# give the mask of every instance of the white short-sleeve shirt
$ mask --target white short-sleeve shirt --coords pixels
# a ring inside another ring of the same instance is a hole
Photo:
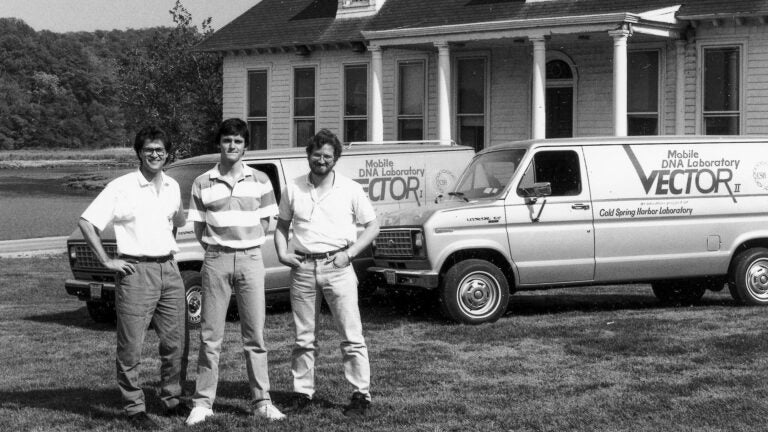
[[[154,185],[146,180],[139,170],[137,170],[112,180],[94,200],[81,216],[102,231],[109,223],[113,223],[119,254],[156,257],[175,253],[179,250],[172,232],[174,214],[180,207],[181,198],[178,182],[161,172],[163,184],[158,192]]]
[[[322,197],[318,196],[316,189],[309,179],[309,175],[300,176],[287,183],[281,198],[278,217],[282,220],[293,222],[293,241],[296,250],[306,253],[322,253],[332,251],[354,243],[357,238],[357,224],[365,225],[376,218],[375,211],[367,195],[360,184],[334,171],[335,177],[331,190]]]

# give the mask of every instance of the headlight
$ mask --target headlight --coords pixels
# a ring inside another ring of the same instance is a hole
[[[423,232],[419,230],[420,231],[413,231],[413,235],[412,239],[413,243],[413,249],[414,257],[426,257],[426,250],[425,245],[424,236]]]
[[[76,248],[72,246],[69,246],[68,251],[69,258],[71,268],[75,263],[77,259],[77,255]]]

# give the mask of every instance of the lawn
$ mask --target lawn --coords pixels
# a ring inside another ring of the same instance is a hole
[[[416,298],[394,299],[381,293],[361,305],[371,360],[374,413],[365,420],[348,420],[339,413],[351,392],[343,377],[338,349],[339,340],[326,314],[323,318],[317,375],[318,403],[308,413],[289,417],[285,422],[269,424],[247,417],[248,392],[237,323],[228,323],[221,363],[221,379],[212,421],[187,429],[181,420],[159,417],[157,339],[152,330],[148,333],[142,372],[151,416],[167,430],[200,430],[348,431],[357,430],[400,431],[739,431],[764,430],[768,411],[768,342],[766,309],[734,306],[727,292],[707,293],[699,306],[683,308],[660,307],[646,284],[515,294],[508,314],[494,324],[473,327],[446,323]],[[119,411],[120,400],[114,377],[114,327],[91,322],[82,303],[64,293],[63,280],[70,275],[64,257],[18,259],[0,259],[0,343],[4,348],[0,353],[0,431],[121,430],[129,428]],[[266,336],[270,349],[270,373],[275,403],[285,402],[290,390],[291,317],[286,305],[277,305],[268,312]],[[192,389],[196,361],[195,345],[191,348],[188,389]]]
[[[9,168],[53,167],[90,164],[95,165],[134,165],[137,161],[135,153],[132,147],[115,147],[100,149],[41,149],[7,150],[0,151],[0,169]]]

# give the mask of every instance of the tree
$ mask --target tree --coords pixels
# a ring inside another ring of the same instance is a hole
[[[126,118],[126,128],[129,134],[150,123],[157,124],[167,132],[176,149],[176,157],[184,157],[210,151],[217,126],[220,120],[222,105],[222,84],[221,55],[195,50],[196,45],[213,32],[209,17],[202,22],[202,31],[192,24],[191,15],[178,0],[170,11],[176,27],[170,30],[158,29],[146,47],[132,50],[122,63],[121,72],[124,80],[120,90],[120,95]]]

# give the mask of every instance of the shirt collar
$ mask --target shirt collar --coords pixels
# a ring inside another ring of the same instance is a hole
[[[337,173],[334,169],[333,171],[334,177],[332,185],[332,189],[335,189],[340,187],[340,182],[338,181],[340,177],[339,173]],[[312,172],[309,172],[305,177],[305,184],[310,187],[312,188],[316,187],[312,184],[310,177]]]
[[[143,187],[149,186],[151,183],[144,176],[141,172],[140,169],[137,169],[136,172],[137,179],[140,186]],[[169,184],[168,176],[162,171],[160,173],[162,179],[162,183],[164,186],[168,186]]]
[[[216,179],[221,177],[219,168],[221,163],[217,163],[208,173],[210,179]],[[242,172],[244,177],[253,176],[253,170],[241,160],[240,162],[242,165]]]

